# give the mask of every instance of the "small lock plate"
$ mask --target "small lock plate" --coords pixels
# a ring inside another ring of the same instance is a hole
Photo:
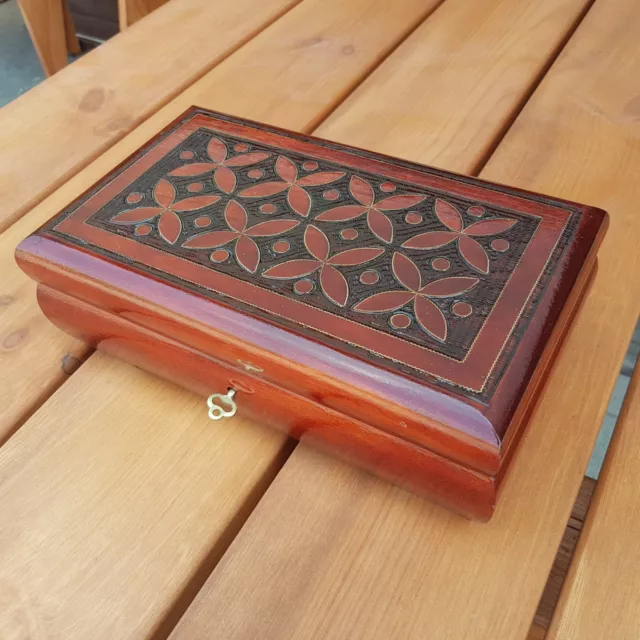
[[[207,404],[209,408],[208,415],[211,420],[218,420],[234,416],[237,410],[237,405],[234,398],[236,392],[235,389],[228,389],[227,394],[212,394],[207,400]]]

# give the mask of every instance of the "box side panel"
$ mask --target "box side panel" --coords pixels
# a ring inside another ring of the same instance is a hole
[[[495,504],[495,479],[466,468],[346,416],[309,399],[300,396],[170,339],[40,284],[38,288],[38,301],[46,316],[63,330],[73,333],[101,350],[165,377],[202,395],[234,388],[239,411],[263,424],[284,430],[302,442],[327,451],[463,515],[476,519],[487,520],[492,515]],[[203,421],[208,409],[203,401]]]
[[[120,266],[49,239],[32,236],[20,245],[17,255],[21,267],[34,279],[167,337],[232,364],[237,370],[244,370],[323,405],[472,468],[495,476],[500,464],[498,443],[490,424],[474,407],[308,340],[276,329],[265,323],[145,276],[124,269]]]

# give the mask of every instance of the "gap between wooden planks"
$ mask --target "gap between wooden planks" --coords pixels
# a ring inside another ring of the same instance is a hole
[[[549,640],[568,640],[576,637],[582,640],[613,640],[634,639],[640,637],[640,581],[639,577],[640,559],[638,540],[640,533],[640,517],[637,512],[640,501],[640,486],[638,482],[640,450],[640,367],[636,367],[600,477],[592,505],[548,635]],[[640,105],[640,101],[635,100],[636,109]]]
[[[189,599],[179,594],[192,591],[235,530],[234,522],[245,514],[251,480],[235,493],[229,480],[249,466],[258,491],[269,478],[286,442],[281,435],[259,431],[248,424],[211,426],[204,419],[201,401],[120,363],[95,355],[0,450],[0,477],[4,478],[0,512],[13,525],[0,546],[0,581],[22,615],[50,633],[71,637],[141,637],[159,627],[168,628]],[[380,2],[338,3],[328,12],[326,2],[304,3],[278,21],[49,198],[8,232],[10,247],[64,205],[193,102],[295,128],[309,129],[326,115],[430,9],[421,2]],[[429,21],[435,24],[407,43],[416,67],[441,56],[460,71],[440,81],[440,68],[427,66],[397,99],[423,102],[427,129],[439,120],[436,96],[450,101],[452,92],[462,96],[492,77],[494,92],[478,91],[475,105],[488,140],[494,137],[586,6],[576,0],[558,4],[550,0],[526,8],[518,1],[483,0],[470,8],[467,2],[449,0]],[[63,336],[51,329],[42,340],[34,334],[30,360],[20,360],[21,376],[34,370],[45,355],[55,364],[66,349]],[[148,487],[144,476],[162,470],[180,487],[156,494],[158,479]],[[178,422],[180,445],[169,469],[164,440]],[[504,43],[477,65],[477,50],[483,38]],[[220,455],[211,456],[211,440],[201,437],[203,427],[215,442],[220,438]],[[86,569],[96,554],[100,559],[100,577]],[[123,484],[117,500],[109,500],[110,488],[116,481]],[[22,319],[38,315],[31,297],[31,306],[24,306]],[[44,441],[64,443],[50,456]],[[474,149],[481,154],[487,142],[477,137]],[[35,294],[23,278],[24,297]],[[457,116],[462,127],[469,113],[460,110]],[[192,538],[185,535],[183,527],[195,526]],[[234,440],[224,457],[225,437]],[[426,40],[423,48],[414,46],[416,37]],[[143,577],[153,589],[138,588]],[[467,144],[459,138],[456,143],[464,153]],[[88,495],[95,498],[91,509],[85,503]],[[118,619],[117,634],[108,622]],[[203,491],[204,502],[193,501]],[[247,453],[238,458],[236,446]],[[56,346],[47,348],[55,334]]]
[[[489,524],[467,522],[339,462],[298,446],[172,635],[172,640],[204,636],[223,628],[227,640],[258,637],[379,639],[468,638],[525,638],[586,467],[640,309],[640,256],[636,247],[640,226],[635,204],[640,194],[637,176],[640,148],[634,144],[640,107],[634,81],[640,72],[640,17],[634,0],[597,1],[481,173],[482,177],[601,206],[611,213],[610,231],[599,257],[599,270],[555,364],[500,497],[497,513]],[[394,154],[399,144],[385,113],[409,102],[407,94],[381,93],[374,74],[317,132],[336,139],[358,130],[357,144]],[[402,72],[400,50],[379,73],[389,73],[396,62]],[[422,150],[414,156],[409,138],[403,156],[424,161]],[[367,127],[357,127],[366,111]]]
[[[287,437],[240,420],[217,426],[208,421],[202,400],[120,362],[95,354],[46,402],[0,450],[0,637],[14,632],[17,624],[24,635],[72,638],[137,638],[166,635],[208,574],[287,454]],[[193,103],[234,110],[303,129],[326,114],[422,20],[437,3],[420,0],[400,0],[391,7],[386,0],[312,1],[301,4],[211,72],[0,236],[0,271],[4,296],[3,331],[9,330],[2,362],[2,394],[14,419],[23,415],[64,379],[59,367],[63,354],[79,345],[48,324],[35,305],[35,288],[13,264],[12,251],[19,241]],[[238,81],[230,81],[239,75],[255,89],[253,95]],[[4,413],[5,427],[11,429],[11,417]],[[259,99],[261,94],[272,96],[272,102]]]
[[[381,0],[358,0],[345,4],[338,1],[309,0],[294,9],[154,115],[131,135],[70,181],[0,236],[0,303],[3,315],[0,343],[5,348],[0,363],[0,403],[4,408],[0,418],[0,443],[56,389],[88,354],[86,347],[53,327],[40,312],[35,299],[35,285],[16,266],[12,253],[18,243],[159,130],[193,104],[212,107],[297,129],[309,130],[315,122],[325,117],[356,84],[436,6],[438,1],[402,0],[391,8]]]
[[[47,195],[172,98],[300,0],[176,0],[153,12],[143,24],[117,35],[2,109],[2,152],[0,156],[0,232],[6,228]]]

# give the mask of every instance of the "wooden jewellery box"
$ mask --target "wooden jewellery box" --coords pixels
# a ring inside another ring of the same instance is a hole
[[[193,108],[20,245],[16,257],[23,270],[39,282],[38,299],[43,312],[58,326],[96,346],[210,398],[208,414],[215,419],[238,411],[339,456],[470,517],[488,520],[494,509],[497,491],[544,378],[592,270],[608,216],[601,210],[473,179],[228,116]]]

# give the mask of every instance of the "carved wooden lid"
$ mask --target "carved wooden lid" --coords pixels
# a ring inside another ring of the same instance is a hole
[[[48,225],[43,232],[268,322],[485,408],[499,434],[506,427],[520,400],[561,311],[599,234],[604,219],[602,211],[498,186],[226,116],[193,109]]]

